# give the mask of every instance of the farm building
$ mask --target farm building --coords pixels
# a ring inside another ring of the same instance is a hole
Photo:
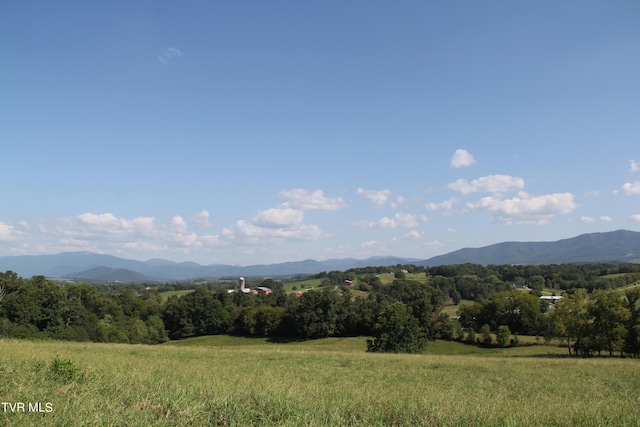
[[[554,304],[561,299],[562,299],[562,296],[540,296],[540,299],[549,303],[550,304]]]
[[[256,295],[261,294],[268,295],[272,293],[272,289],[265,287],[258,287],[254,289],[247,288],[246,286],[244,277],[240,277],[239,280],[239,292],[247,294],[251,293],[252,294]],[[231,293],[236,292],[235,288],[234,290],[230,290],[227,292]]]

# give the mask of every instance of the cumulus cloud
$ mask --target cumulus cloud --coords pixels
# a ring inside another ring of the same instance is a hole
[[[450,164],[451,167],[458,168],[469,166],[475,163],[476,161],[473,155],[469,153],[466,149],[457,149],[453,155]]]
[[[178,215],[173,216],[169,224],[161,224],[153,217],[120,218],[111,213],[84,213],[76,216],[59,218],[50,223],[40,224],[39,230],[46,235],[56,237],[58,244],[56,250],[86,250],[102,253],[119,253],[124,250],[146,252],[153,252],[170,251],[187,253],[190,249],[225,245],[224,236],[201,235],[189,230],[187,222],[182,216]]]
[[[509,224],[518,223],[524,224],[539,225],[544,224],[557,215],[570,213],[578,206],[574,201],[574,195],[569,193],[560,193],[538,196],[531,196],[521,191],[518,197],[504,200],[498,197],[491,196],[482,198],[478,203],[467,203],[468,208],[476,210],[485,210],[491,212],[497,221]]]
[[[413,240],[418,240],[422,238],[423,235],[424,234],[416,230],[412,230],[404,235],[405,238]]]
[[[425,243],[425,247],[432,250],[437,249],[439,249],[445,246],[445,244],[441,242],[436,240],[437,241],[433,241]]]
[[[383,206],[387,201],[392,192],[388,189],[380,190],[366,190],[358,187],[357,193],[362,195],[373,203],[379,207]]]
[[[379,241],[368,241],[360,244],[360,247],[364,249],[371,250],[379,250],[377,251],[386,250],[387,246],[385,242]]]
[[[457,200],[456,198],[450,198],[450,199],[439,203],[435,203],[431,202],[425,205],[425,209],[428,211],[449,210],[453,209],[453,204],[458,201]]]
[[[304,217],[304,213],[303,211],[290,208],[274,208],[261,211],[252,219],[252,223],[257,226],[271,228],[290,228],[298,226],[302,223]]]
[[[640,181],[636,181],[632,183],[625,183],[620,190],[616,190],[615,189],[614,194],[619,195],[624,195],[628,196],[635,195],[640,195]]]
[[[282,240],[286,239],[299,240],[316,240],[322,236],[322,232],[317,226],[313,225],[297,224],[299,225],[278,228],[274,227],[262,227],[243,220],[236,222],[237,237],[244,238],[247,242],[256,244],[264,241],[265,238],[270,239]]]
[[[634,160],[629,160],[631,173],[632,172],[636,172],[640,171],[640,163]]]
[[[13,241],[19,237],[22,233],[17,230],[11,225],[0,221],[0,241]]]
[[[127,239],[133,236],[153,237],[155,232],[155,217],[138,217],[131,220],[117,217],[111,213],[104,213],[100,214],[92,213],[84,213],[74,217],[59,218],[56,222],[56,231],[63,234],[75,234],[81,236],[90,236],[99,234],[116,238],[120,238]]]
[[[405,228],[409,228],[417,226],[419,222],[416,215],[408,214],[398,213],[392,218],[384,217],[379,220],[374,222],[364,221],[353,223],[354,226],[361,228],[377,228],[384,229]]]
[[[634,214],[629,217],[629,221],[634,222],[640,222],[640,214]]]
[[[447,187],[464,195],[477,192],[481,192],[502,193],[510,191],[518,191],[524,188],[525,183],[522,178],[499,174],[482,177],[471,181],[464,179],[459,179],[456,181],[447,185]]]
[[[177,215],[172,218],[172,227],[174,231],[182,233],[186,232],[188,227],[186,222],[181,216]]]
[[[342,198],[329,198],[325,197],[322,190],[316,190],[310,193],[308,190],[297,188],[299,189],[284,190],[279,193],[279,197],[286,199],[284,206],[305,211],[308,210],[313,210],[334,211],[342,208],[346,206],[346,204]]]
[[[211,227],[210,219],[210,215],[208,211],[206,210],[202,210],[204,211],[199,212],[192,217],[190,222],[195,226],[203,228]]]
[[[164,49],[158,57],[158,61],[164,64],[168,63],[168,62],[174,58],[182,56],[182,52],[178,49],[173,47],[168,47]]]

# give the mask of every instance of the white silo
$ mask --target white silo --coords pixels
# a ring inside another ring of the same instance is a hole
[[[240,287],[241,292],[246,293],[248,290],[245,289],[245,279],[244,277],[240,277],[239,279]]]

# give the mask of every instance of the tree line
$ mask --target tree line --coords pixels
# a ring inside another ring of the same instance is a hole
[[[129,285],[125,287],[99,287],[83,284],[56,284],[41,276],[24,279],[11,272],[0,273],[0,337],[35,338],[42,337],[65,340],[156,344],[171,339],[181,339],[204,335],[227,334],[304,339],[330,337],[369,336],[368,351],[416,352],[424,348],[428,340],[439,339],[457,340],[486,345],[508,345],[517,343],[517,335],[537,335],[545,338],[562,337],[572,355],[619,354],[638,356],[640,331],[640,290],[632,288],[624,294],[614,290],[640,279],[640,266],[632,264],[553,265],[549,266],[485,266],[463,264],[429,268],[416,266],[375,267],[320,273],[314,277],[323,281],[320,289],[304,292],[301,296],[287,295],[280,282],[269,279],[260,283],[274,289],[270,295],[254,295],[234,292],[213,283],[201,284],[191,293],[162,300],[156,290]],[[565,296],[552,307],[538,297],[543,287],[554,289]],[[445,304],[464,300],[474,301],[461,306],[458,319],[441,312]],[[391,284],[383,284],[378,274],[393,272],[395,279]],[[363,292],[355,295],[344,280],[353,280]],[[407,280],[406,273],[424,274],[422,281]]]
[[[42,276],[35,276],[28,280],[18,277],[16,273],[9,271],[0,274],[0,337],[25,338],[49,338],[62,340],[154,344],[163,342],[168,339],[162,318],[163,306],[160,299],[147,292],[138,292],[128,289],[117,292],[100,292],[95,286],[83,284],[58,285]]]

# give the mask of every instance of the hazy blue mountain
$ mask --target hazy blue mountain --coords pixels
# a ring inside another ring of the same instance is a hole
[[[90,269],[64,276],[65,278],[105,282],[129,282],[144,283],[153,280],[135,271],[122,268],[116,269],[108,267],[95,267]]]
[[[86,252],[63,253],[55,255],[23,256],[12,256],[0,257],[0,271],[11,270],[26,278],[36,275],[51,277],[71,277],[98,280],[98,276],[113,278],[104,280],[136,281],[141,282],[153,280],[162,281],[245,276],[256,277],[313,274],[321,272],[371,266],[391,266],[399,264],[410,264],[432,266],[463,263],[492,264],[541,264],[595,262],[640,262],[640,232],[619,230],[611,232],[587,234],[553,242],[504,242],[480,248],[466,248],[425,260],[416,258],[376,257],[360,260],[350,258],[319,261],[309,259],[301,261],[266,265],[239,266],[218,264],[202,265],[192,262],[176,262],[159,259],[152,259],[145,262]]]
[[[493,264],[549,264],[595,262],[640,262],[640,233],[626,230],[619,230],[611,232],[584,234],[573,238],[550,242],[505,242],[479,248],[465,248],[443,255],[431,258],[419,264],[428,266],[459,264],[464,263],[475,263],[484,265]]]
[[[92,280],[147,281],[184,280],[198,278],[213,278],[241,276],[253,277],[258,276],[278,276],[304,274],[312,274],[324,271],[338,270],[343,271],[351,268],[375,265],[391,265],[413,263],[421,260],[392,257],[378,257],[362,260],[348,258],[322,261],[308,260],[267,265],[237,266],[220,264],[202,265],[192,262],[176,262],[158,259],[152,259],[145,262],[86,252],[74,252],[54,255],[0,257],[0,271],[12,270],[23,277],[31,277],[35,275],[43,275],[49,277],[62,277]],[[131,274],[123,275],[121,269],[138,274],[134,280]]]

